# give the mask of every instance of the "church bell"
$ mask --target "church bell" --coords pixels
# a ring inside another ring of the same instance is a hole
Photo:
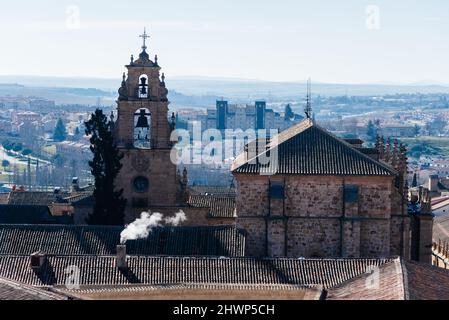
[[[143,109],[141,109],[140,112],[140,114],[137,121],[136,128],[149,128],[148,120],[146,116],[145,110]]]
[[[147,95],[147,89],[146,78],[143,77],[139,80],[141,80],[141,82],[139,86],[140,88],[140,94],[143,95]]]

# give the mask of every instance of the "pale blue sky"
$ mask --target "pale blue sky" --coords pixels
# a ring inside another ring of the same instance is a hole
[[[217,1],[205,0],[122,1],[92,0],[46,0],[32,1],[2,1],[0,9],[0,75],[41,75],[119,78],[131,53],[138,55],[141,43],[138,37],[145,25],[151,36],[149,47],[150,55],[158,54],[160,64],[168,76],[189,76],[232,77],[280,81],[304,80],[310,76],[316,81],[342,83],[372,83],[383,82],[410,83],[428,81],[449,83],[449,1],[445,0],[340,0],[289,0],[266,1],[262,0]],[[379,6],[379,30],[369,30],[366,25],[368,17],[366,10],[369,5]],[[76,29],[76,20],[69,18],[70,5],[78,6],[80,15],[80,29]]]

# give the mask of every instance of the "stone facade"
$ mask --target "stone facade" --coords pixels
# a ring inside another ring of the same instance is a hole
[[[117,189],[123,189],[123,196],[127,199],[126,222],[132,221],[143,211],[151,210],[156,207],[162,207],[173,214],[185,205],[185,193],[187,181],[177,171],[176,165],[171,161],[171,146],[170,135],[175,123],[169,123],[167,91],[165,87],[164,76],[160,74],[160,68],[157,62],[157,57],[152,61],[146,51],[145,45],[137,61],[132,58],[130,64],[126,66],[128,73],[123,75],[123,81],[119,91],[119,96],[117,110],[117,118],[114,124],[116,142],[120,150],[124,155],[122,162],[123,166],[116,180]],[[135,130],[141,125],[146,132],[137,138]],[[143,112],[144,116],[138,116]]]
[[[320,257],[385,257],[409,251],[409,243],[404,235],[409,228],[409,221],[406,214],[393,204],[394,177],[388,176],[369,177],[357,176],[312,176],[290,175],[263,176],[255,174],[235,174],[237,182],[237,226],[247,230],[247,254],[255,256]],[[285,188],[285,199],[270,199],[269,185],[275,181],[283,183]],[[358,196],[355,202],[345,202],[344,189],[345,185],[358,186]]]

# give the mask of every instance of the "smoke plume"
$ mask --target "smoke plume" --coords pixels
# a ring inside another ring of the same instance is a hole
[[[177,213],[176,213],[174,217],[169,217],[165,218],[165,222],[167,225],[176,226],[180,225],[178,224],[187,220],[185,213],[181,210]]]
[[[124,230],[120,233],[120,243],[123,244],[130,240],[134,240],[148,237],[149,233],[155,228],[165,225],[176,226],[180,223],[187,220],[185,213],[181,210],[172,217],[166,217],[164,218],[162,214],[158,212],[151,213],[147,212],[142,212],[140,218],[138,218],[133,222],[126,226]]]

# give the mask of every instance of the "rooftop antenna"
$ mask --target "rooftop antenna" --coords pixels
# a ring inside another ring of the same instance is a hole
[[[304,111],[307,119],[310,119],[312,115],[311,97],[311,78],[309,78],[307,82],[307,89],[306,104],[305,109]]]

